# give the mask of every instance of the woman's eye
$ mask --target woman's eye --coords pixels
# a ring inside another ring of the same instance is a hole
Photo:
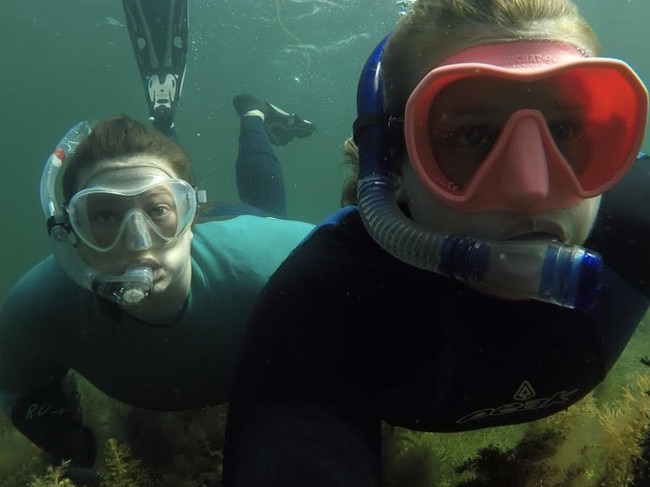
[[[550,132],[553,138],[556,142],[561,142],[569,140],[575,137],[579,132],[579,128],[574,123],[570,122],[557,122],[555,123],[549,123],[548,126]]]
[[[445,138],[451,139],[462,148],[469,149],[490,149],[494,142],[494,135],[488,126],[474,125],[451,131]]]
[[[166,205],[161,204],[155,206],[147,212],[151,218],[161,219],[165,218],[170,215],[171,211],[170,207]]]
[[[118,216],[115,212],[109,211],[101,211],[95,213],[92,219],[97,223],[104,225],[108,225],[115,224],[118,220]]]

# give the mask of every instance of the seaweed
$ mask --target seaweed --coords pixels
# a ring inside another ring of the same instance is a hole
[[[410,434],[403,430],[387,424],[382,424],[383,443],[382,448],[382,462],[383,466],[382,487],[425,487],[429,485],[441,485],[442,479],[440,475],[440,464],[442,460],[431,447],[422,445],[421,440],[425,437],[420,434]]]
[[[70,480],[62,476],[66,466],[65,462],[63,465],[56,467],[48,466],[45,473],[41,477],[34,476],[28,486],[31,487],[75,487],[75,484]]]
[[[650,374],[637,373],[627,377],[625,385],[602,384],[608,393],[598,390],[564,411],[532,423],[458,433],[428,433],[411,431],[384,424],[384,464],[383,487],[479,487],[497,485],[501,487],[641,487],[648,484],[650,441],[648,425]],[[104,487],[144,486],[149,487],[221,486],[221,457],[226,406],[174,413],[147,411],[128,407],[82,386],[80,394],[84,420],[94,425],[97,436],[102,439],[97,466]],[[5,418],[0,423],[0,487],[27,485],[31,487],[72,486],[57,469],[47,468],[38,449],[13,429]]]
[[[633,480],[628,487],[646,487],[650,485],[650,428],[647,424],[641,434],[641,439],[639,442],[639,447],[640,451],[638,457],[633,459],[631,467]],[[650,368],[650,359],[645,356],[639,359],[640,363]],[[650,395],[650,390],[646,389],[645,390],[646,395]]]
[[[110,439],[106,442],[105,449],[105,466],[100,473],[102,487],[154,487],[155,483],[149,476],[141,461],[133,457],[130,448],[126,445],[120,444],[114,439]]]
[[[539,433],[535,433],[525,437],[512,449],[503,451],[494,446],[483,449],[475,456],[456,468],[457,473],[472,472],[474,475],[472,479],[458,483],[457,487],[487,487],[497,485],[501,487],[520,487],[526,484],[526,479],[534,477],[541,478],[545,476],[550,468],[545,462],[556,452],[559,444],[564,440],[564,436],[558,431],[548,429]]]
[[[422,433],[386,426],[384,430],[383,487],[405,486],[412,487],[641,487],[645,485],[641,479],[647,478],[649,455],[644,455],[643,445],[649,445],[648,432],[648,412],[650,408],[650,396],[645,392],[650,385],[650,375],[636,373],[628,386],[618,388],[618,397],[610,397],[608,403],[601,402],[602,392],[590,394],[566,410],[543,419],[525,424],[457,433]]]
[[[650,485],[650,431],[648,427],[650,407],[650,372],[637,358],[645,355],[650,332],[642,321],[638,333],[601,385],[580,401],[565,410],[535,422],[457,433],[431,433],[411,431],[383,424],[383,487],[476,487],[480,486],[519,487],[642,487]],[[102,479],[102,487],[142,486],[151,487],[221,487],[222,448],[227,405],[182,412],[156,412],[130,407],[105,395],[79,377],[75,377],[82,420],[95,432],[99,448],[96,468]],[[61,475],[61,470],[48,468],[40,450],[14,429],[7,419],[0,415],[0,487],[33,487],[72,486]]]
[[[106,458],[113,454],[106,449],[111,440],[128,447],[130,457],[139,461],[141,468],[145,470],[150,481],[161,487],[175,487],[192,486],[221,487],[222,454],[227,405],[212,406],[195,410],[173,412],[165,411],[153,411],[129,406],[109,397],[79,376],[77,380],[81,398],[84,423],[88,424],[96,435],[100,449],[96,468],[101,473],[106,465]]]

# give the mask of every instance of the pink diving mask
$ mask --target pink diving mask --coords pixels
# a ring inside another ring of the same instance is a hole
[[[525,41],[494,44],[470,48],[448,58],[424,77],[407,100],[404,120],[406,145],[410,160],[419,178],[430,191],[450,206],[467,211],[502,211],[527,212],[573,207],[581,201],[602,194],[623,176],[635,160],[644,135],[648,106],[648,94],[642,82],[630,67],[622,61],[604,58],[588,58],[576,48],[562,43]]]

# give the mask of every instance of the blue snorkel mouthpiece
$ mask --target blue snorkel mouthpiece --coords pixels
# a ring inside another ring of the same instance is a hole
[[[599,286],[599,278],[602,267],[602,262],[600,256],[579,246],[573,246],[547,241],[511,241],[491,242],[474,239],[463,236],[442,236],[438,269],[429,269],[457,279],[489,292],[504,294],[511,297],[530,298],[570,308],[589,309],[593,306]],[[418,267],[429,268],[425,264],[421,263]]]
[[[388,35],[375,48],[364,65],[357,88],[357,119],[354,125],[354,137],[359,153],[359,175],[357,190],[359,212],[368,232],[379,245],[396,258],[410,265],[457,279],[496,296],[534,299],[570,308],[589,309],[593,307],[599,287],[599,277],[603,264],[599,255],[581,247],[546,241],[484,241],[465,236],[438,234],[423,228],[405,216],[396,202],[394,186],[389,164],[391,150],[389,126],[389,118],[383,109],[383,87],[381,69],[381,56]]]
[[[101,273],[87,264],[80,256],[72,243],[66,215],[62,207],[57,203],[56,192],[56,180],[63,163],[76,149],[79,144],[92,130],[88,121],[82,121],[71,128],[57,144],[54,150],[46,161],[40,184],[40,193],[41,205],[46,219],[53,254],[57,262],[71,279],[81,286],[121,305],[138,305],[153,291],[153,270],[146,266],[137,266],[127,269],[123,275],[118,276]]]

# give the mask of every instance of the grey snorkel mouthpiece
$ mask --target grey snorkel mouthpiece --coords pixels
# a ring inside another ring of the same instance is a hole
[[[119,276],[103,275],[99,275],[93,284],[95,292],[102,296],[122,304],[129,305],[136,305],[141,303],[146,297],[150,295],[153,288],[153,273],[151,268],[147,266],[138,266],[127,269],[124,274]]]
[[[75,151],[79,143],[90,133],[91,127],[87,121],[82,121],[71,128],[59,142],[46,162],[40,185],[40,195],[42,208],[46,219],[53,254],[57,262],[68,276],[79,285],[119,304],[128,306],[141,304],[153,291],[153,270],[147,266],[133,266],[120,276],[102,273],[88,265],[77,252],[71,239],[65,213],[56,198],[56,181],[57,175],[65,159]]]

